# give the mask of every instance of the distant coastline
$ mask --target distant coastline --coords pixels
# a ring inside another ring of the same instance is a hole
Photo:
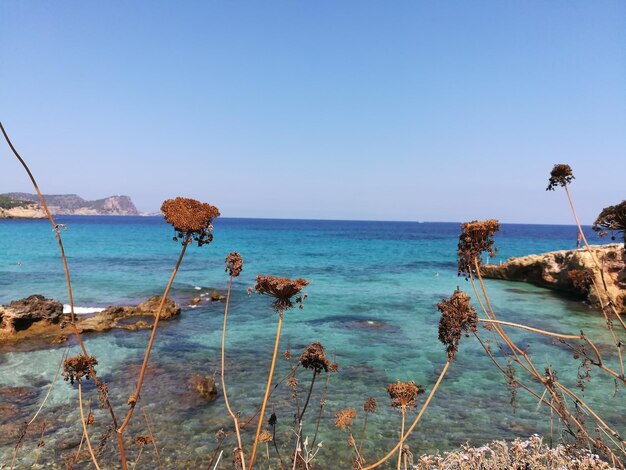
[[[81,215],[120,216],[137,216],[141,215],[129,196],[118,195],[96,200],[86,200],[75,194],[65,194],[63,195],[42,195],[49,209],[53,215]],[[45,213],[41,207],[37,195],[29,193],[6,193],[0,195],[0,219],[12,218],[27,219],[36,219],[45,218]]]

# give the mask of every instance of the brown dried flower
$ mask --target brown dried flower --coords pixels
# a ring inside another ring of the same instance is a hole
[[[307,346],[299,360],[303,367],[313,370],[316,373],[321,373],[322,371],[328,372],[331,366],[331,363],[325,354],[325,350],[321,343],[315,342]]]
[[[210,243],[213,238],[212,232],[213,228],[212,223],[213,219],[220,216],[219,210],[212,205],[188,198],[176,197],[178,198],[165,200],[161,207],[161,211],[163,212],[166,222],[173,226],[176,232],[175,241],[181,238],[183,243],[195,240],[199,246]]]
[[[391,406],[394,408],[415,408],[417,395],[424,393],[423,389],[412,381],[404,382],[397,381],[397,382],[386,387],[387,392],[392,400]]]
[[[259,437],[259,441],[262,442],[270,442],[274,439],[273,438],[272,434],[268,431],[266,430],[264,430],[260,433]]]
[[[280,278],[271,276],[257,275],[256,279],[256,283],[253,289],[256,293],[273,297],[275,299],[272,305],[276,311],[285,310],[294,307],[297,303],[302,309],[302,302],[307,298],[306,294],[300,294],[301,290],[305,288],[310,282],[302,278],[294,280],[286,278]]]
[[[287,386],[291,389],[297,389],[298,385],[298,380],[296,376],[291,376],[287,381]]]
[[[137,435],[135,438],[135,444],[139,446],[143,446],[148,444],[152,444],[153,440],[152,436],[148,435]]]
[[[617,232],[622,234],[623,240],[626,248],[626,199],[619,204],[603,208],[601,212],[596,219],[592,228],[594,231],[599,232],[600,237],[607,235],[607,231]],[[615,240],[616,238],[613,234],[612,239]]]
[[[225,258],[226,270],[230,276],[237,277],[241,273],[243,266],[243,260],[240,254],[236,252],[232,252]]]
[[[95,417],[94,416],[91,411],[89,411],[85,421],[86,426],[87,425],[92,425],[96,423]]]
[[[462,224],[457,251],[458,261],[458,275],[464,274],[467,276],[475,272],[474,263],[475,258],[479,266],[482,264],[481,255],[484,252],[488,253],[490,257],[495,257],[497,250],[494,246],[493,236],[499,231],[499,223],[495,218],[482,221],[473,221]]]
[[[364,411],[367,413],[375,413],[377,409],[377,402],[375,398],[373,397],[369,397],[364,403]]]
[[[572,283],[573,286],[578,289],[583,293],[588,293],[593,283],[595,277],[593,272],[590,268],[586,268],[581,270],[577,269],[573,269],[568,272],[568,277]]]
[[[283,357],[286,359],[284,360],[290,361],[292,357],[291,351],[290,350],[286,350],[285,352],[284,350]]]
[[[449,360],[454,360],[457,352],[461,335],[463,331],[467,337],[470,331],[475,332],[477,328],[478,317],[475,308],[470,305],[470,297],[462,291],[457,288],[449,299],[444,299],[436,306],[442,314],[439,325],[439,340],[445,345]]]
[[[71,358],[67,358],[64,362],[64,369],[63,376],[65,381],[69,381],[73,385],[76,381],[80,381],[83,377],[89,380],[91,373],[91,368],[98,364],[97,359],[93,356],[87,356],[80,354]]]
[[[575,179],[572,170],[570,166],[566,164],[556,164],[550,174],[549,184],[546,190],[552,191],[558,186],[564,187]]]
[[[353,424],[353,420],[357,415],[355,408],[344,409],[339,411],[335,413],[336,420],[335,422],[335,426],[341,429],[345,429]]]
[[[335,373],[339,371],[339,366],[337,362],[331,362],[328,367],[328,372]]]

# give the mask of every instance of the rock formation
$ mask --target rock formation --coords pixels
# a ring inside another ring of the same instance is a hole
[[[63,313],[63,307],[61,303],[51,299],[47,299],[40,295],[34,295],[27,298],[12,302],[5,306],[0,306],[0,339],[8,341],[34,338],[51,340],[52,344],[62,344],[72,332],[67,326],[69,319],[69,315]],[[82,332],[104,332],[115,328],[133,330],[152,327],[152,321],[162,297],[154,296],[137,306],[111,306],[100,312],[89,315],[76,315],[76,327]],[[171,299],[167,299],[160,316],[161,320],[169,320],[180,314],[181,310]]]
[[[622,244],[612,244],[608,245],[594,245],[590,247],[602,269],[598,270],[590,253],[584,248],[573,250],[564,250],[515,258],[511,258],[501,265],[484,265],[481,269],[482,275],[487,278],[527,282],[540,286],[572,294],[583,296],[595,307],[608,304],[609,300],[613,302],[618,312],[626,314],[626,274],[624,248]]]

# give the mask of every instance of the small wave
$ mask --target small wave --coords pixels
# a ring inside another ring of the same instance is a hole
[[[96,313],[100,312],[104,310],[104,308],[98,307],[88,307],[74,306],[74,313],[77,314],[87,314]],[[71,312],[70,305],[66,303],[63,307],[63,314],[67,314]]]
[[[201,290],[201,287],[197,286],[195,286],[194,289],[197,290]]]

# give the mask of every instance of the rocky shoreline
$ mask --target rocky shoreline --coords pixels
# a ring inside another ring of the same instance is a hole
[[[32,295],[26,298],[14,301],[4,306],[0,305],[0,341],[6,344],[32,340],[44,344],[63,344],[73,333],[73,329],[70,324],[70,315],[63,312],[63,305],[57,300],[47,298],[41,295]],[[99,312],[85,315],[76,315],[76,327],[82,333],[101,333],[116,329],[131,330],[137,330],[151,328],[161,300],[161,296],[152,296],[144,302],[134,306],[110,306]],[[159,320],[173,320],[181,314],[181,307],[177,306],[174,301],[168,298],[160,315]],[[212,301],[219,301],[225,299],[220,293],[214,290],[207,300]],[[201,298],[193,298],[190,305],[196,305],[201,302]]]
[[[524,282],[578,296],[587,300],[592,306],[599,308],[611,300],[620,314],[626,314],[626,271],[625,262],[626,256],[623,244],[611,244],[607,245],[591,245],[591,250],[601,265],[601,271],[597,268],[590,253],[584,248],[573,250],[563,250],[509,259],[500,265],[483,265],[480,272],[485,278]],[[607,286],[604,292],[603,285]]]

